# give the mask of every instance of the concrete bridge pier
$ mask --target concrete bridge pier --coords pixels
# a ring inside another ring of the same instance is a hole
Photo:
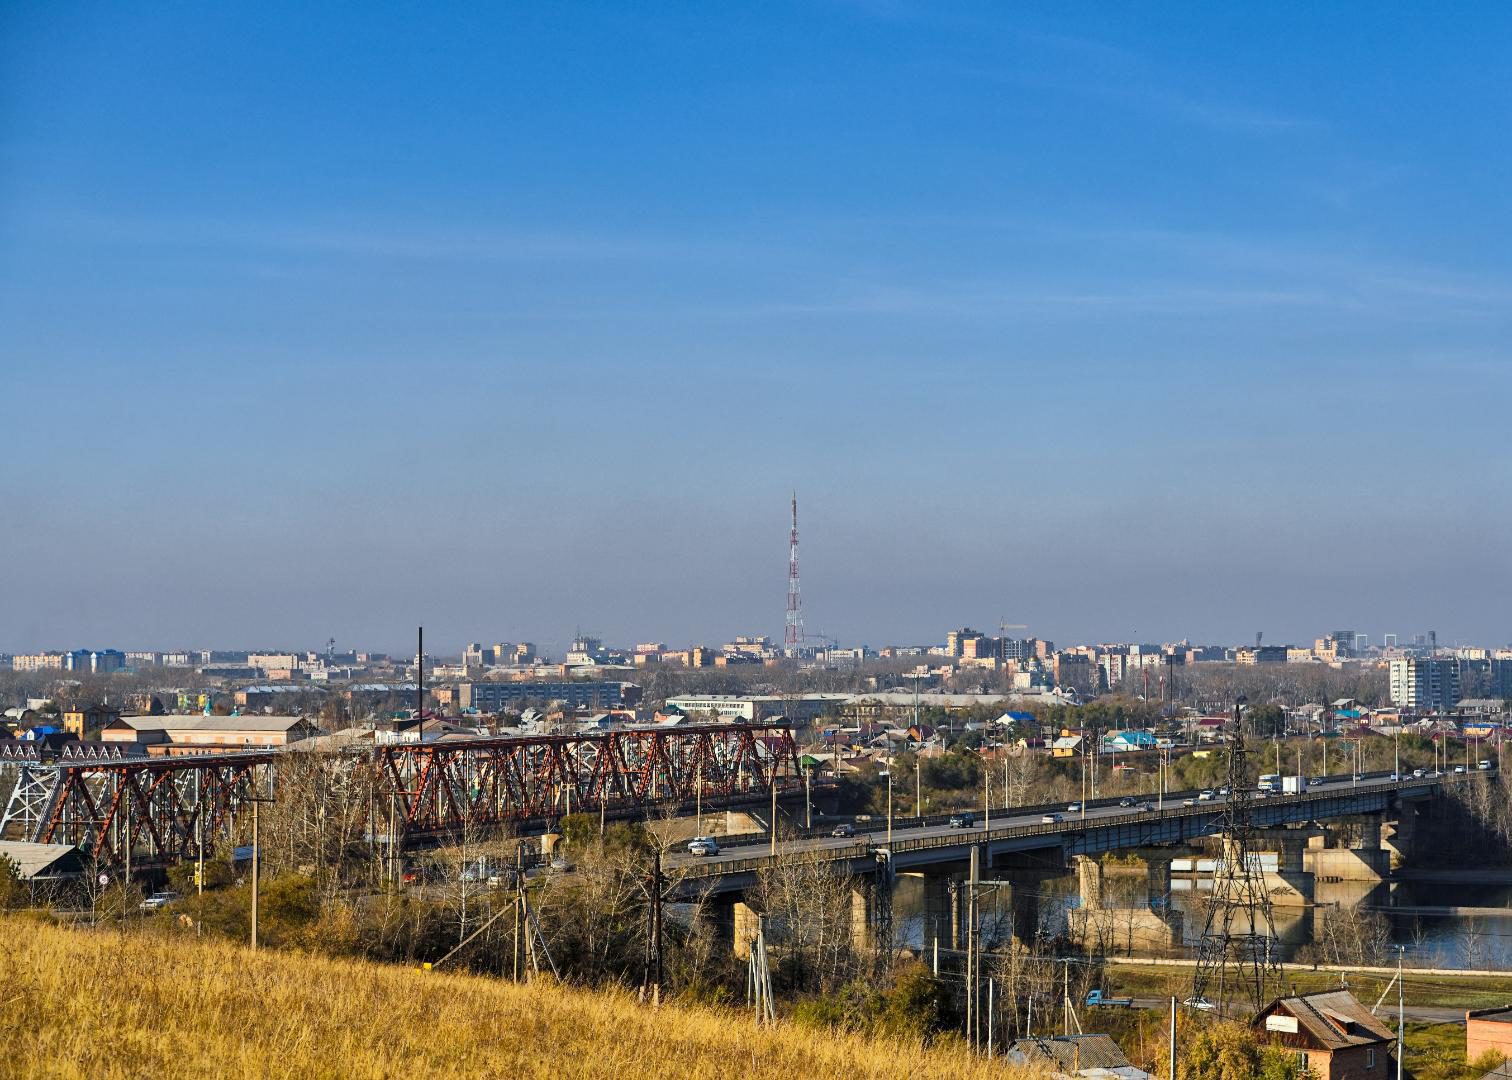
[[[923,895],[922,941],[926,949],[931,948],[937,939],[945,948],[951,947],[954,940],[954,926],[955,918],[952,901],[951,878],[949,874],[927,873],[922,875]]]
[[[1181,944],[1183,922],[1180,913],[1169,908],[1171,854],[1146,852],[1148,892],[1142,906],[1105,907],[1105,869],[1099,859],[1086,856],[1074,856],[1079,880],[1080,906],[1068,915],[1072,937],[1083,948],[1124,951],[1163,951]]]
[[[752,946],[760,925],[760,915],[741,899],[730,906],[730,924],[734,955],[739,959],[749,959]]]
[[[1415,853],[1418,833],[1418,809],[1419,805],[1418,801],[1402,800],[1397,809],[1389,837],[1382,842],[1395,863],[1404,863],[1410,860]]]
[[[1315,836],[1304,856],[1316,881],[1350,881],[1379,882],[1389,875],[1391,854],[1381,846],[1381,830],[1383,814],[1365,815],[1360,831],[1361,837],[1358,846],[1347,848],[1321,846]]]

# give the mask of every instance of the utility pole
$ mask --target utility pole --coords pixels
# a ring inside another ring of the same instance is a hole
[[[990,785],[991,771],[990,762],[986,761],[984,756],[983,765],[984,793],[984,810],[983,821],[984,831],[990,830]]]
[[[771,805],[770,828],[771,853],[774,857],[777,853],[777,779],[774,764],[770,772],[769,779],[771,786]]]
[[[1169,1061],[1169,1073],[1168,1080],[1176,1080],[1177,1072],[1176,1064],[1177,1060],[1177,1043],[1176,1039],[1177,1023],[1177,998],[1173,995],[1170,1000],[1169,1031],[1169,1042],[1170,1046]]]
[[[889,849],[892,843],[893,821],[893,779],[891,762],[889,763],[887,776],[888,784],[887,815],[887,827],[886,836]]]
[[[1404,989],[1402,978],[1403,959],[1405,947],[1398,945],[1399,959],[1397,981],[1398,986],[1399,1008],[1397,1039],[1397,1063],[1396,1074],[1397,1080],[1403,1080],[1404,1030]]]
[[[255,952],[258,946],[259,882],[259,849],[260,845],[259,828],[259,813],[260,799],[253,799],[252,851],[251,862],[251,886],[250,948]]]
[[[922,809],[921,762],[921,761],[916,751],[915,754],[916,791],[915,804],[915,817],[921,819],[924,817]]]
[[[812,767],[805,767],[804,771],[805,789],[805,830],[812,829],[811,813],[812,811],[811,790],[811,779]]]

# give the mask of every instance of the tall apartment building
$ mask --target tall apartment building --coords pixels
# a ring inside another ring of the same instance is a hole
[[[36,654],[18,654],[12,657],[12,668],[17,672],[30,672],[52,670],[62,670],[64,665],[64,654],[60,652],[44,652]]]
[[[946,655],[955,658],[963,657],[968,642],[986,637],[983,633],[967,628],[948,631],[946,639]]]
[[[1400,708],[1424,711],[1448,711],[1459,701],[1460,694],[1457,662],[1451,659],[1432,659],[1409,657],[1390,660],[1389,671],[1390,694],[1392,702]]]
[[[104,674],[123,670],[126,665],[126,654],[118,650],[96,650],[80,649],[63,655],[63,669],[73,672],[88,672],[98,674]]]

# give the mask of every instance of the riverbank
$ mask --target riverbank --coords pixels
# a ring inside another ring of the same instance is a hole
[[[1410,1018],[1434,1023],[1463,1022],[1463,1011],[1512,1003],[1512,971],[1476,972],[1405,968],[1403,980]],[[1108,957],[1107,980],[1109,993],[1142,999],[1184,997],[1190,994],[1193,960],[1142,960]],[[1397,970],[1393,967],[1287,967],[1282,971],[1287,992],[1305,993],[1346,986],[1369,1007],[1392,985]],[[1389,1003],[1394,1010],[1396,990],[1392,986]]]

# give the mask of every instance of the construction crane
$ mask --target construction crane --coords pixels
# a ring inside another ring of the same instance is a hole
[[[1027,624],[1008,624],[1005,618],[998,623],[999,635],[999,662],[1007,662],[1006,650],[1007,632],[1011,630],[1027,630]]]

